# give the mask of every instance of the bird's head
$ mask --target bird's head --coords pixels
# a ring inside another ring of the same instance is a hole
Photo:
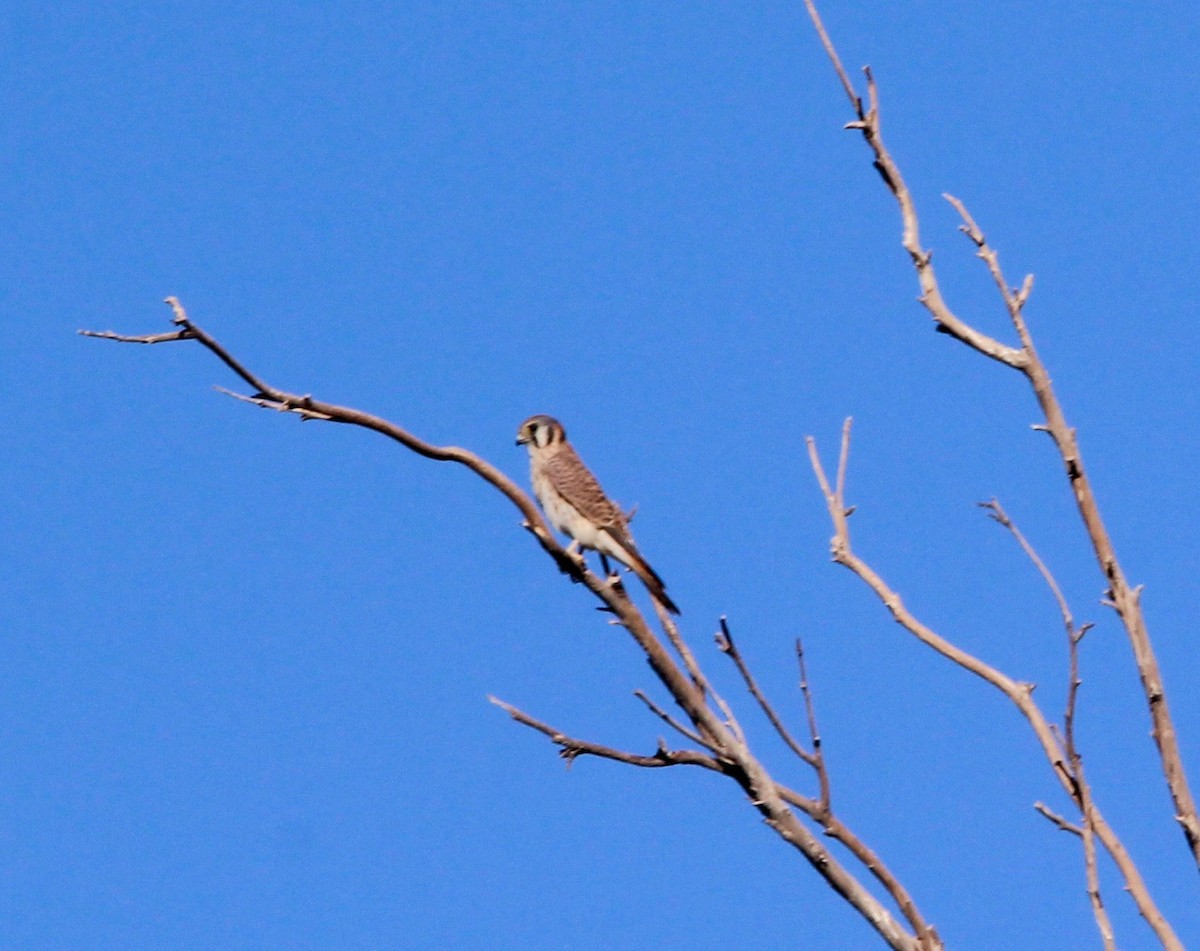
[[[547,415],[540,414],[532,416],[523,422],[519,428],[516,439],[516,445],[528,445],[531,451],[535,448],[545,448],[552,444],[565,441],[566,435],[562,425],[555,419]]]

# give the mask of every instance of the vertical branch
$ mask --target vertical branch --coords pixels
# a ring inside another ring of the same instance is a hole
[[[1109,602],[1120,618],[1129,639],[1152,724],[1152,733],[1175,812],[1196,866],[1200,870],[1200,818],[1186,774],[1159,667],[1141,609],[1139,590],[1129,585],[1117,557],[1085,469],[1074,429],[1068,424],[1046,368],[1039,357],[1022,312],[1032,288],[1032,276],[1026,278],[1020,290],[1013,292],[1002,276],[997,257],[960,201],[947,195],[964,219],[963,231],[976,246],[1000,290],[1021,346],[1014,348],[979,332],[955,315],[942,296],[930,253],[921,245],[916,207],[899,168],[882,139],[878,90],[869,68],[864,70],[868,88],[869,109],[864,111],[812,1],[805,0],[809,16],[844,88],[851,99],[856,118],[845,127],[860,131],[873,156],[873,164],[899,205],[903,229],[901,243],[912,260],[921,291],[920,302],[932,316],[939,332],[945,333],[982,354],[1021,372],[1027,379],[1046,421],[1043,428],[1055,443],[1098,564],[1106,580]]]
[[[800,674],[799,686],[803,697],[818,778],[820,790],[820,801],[827,810],[831,808],[831,789],[821,739],[816,722],[814,706],[811,694],[801,638],[795,640],[795,648]]]
[[[1082,683],[1079,672],[1079,644],[1092,625],[1088,623],[1077,627],[1067,601],[1053,574],[1024,535],[1012,521],[995,498],[979,505],[988,510],[989,516],[1008,531],[1040,574],[1057,605],[1064,625],[1068,648],[1068,683],[1062,733],[1064,750],[1076,793],[1075,798],[1081,814],[1080,826],[1070,828],[1080,836],[1083,849],[1088,898],[1106,951],[1115,951],[1115,937],[1100,891],[1095,842],[1095,814],[1090,787],[1085,776],[1082,758],[1076,742],[1075,719],[1079,688]],[[1053,820],[1062,828],[1066,827],[1059,816]]]
[[[1048,433],[1055,443],[1095,557],[1106,580],[1108,604],[1116,611],[1128,635],[1152,723],[1152,734],[1175,811],[1194,861],[1200,869],[1200,820],[1184,766],[1159,667],[1140,604],[1140,588],[1131,588],[1119,563],[1084,466],[1075,430],[1068,424],[1046,368],[1036,350],[1022,312],[1032,285],[1032,277],[1027,277],[1020,291],[1012,291],[1003,277],[996,254],[963,204],[951,196],[946,196],[963,219],[962,231],[978,250],[977,254],[986,263],[1001,293],[1027,359],[1021,371],[1030,384],[1047,423],[1038,427]]]

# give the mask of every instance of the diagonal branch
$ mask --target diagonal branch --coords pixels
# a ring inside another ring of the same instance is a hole
[[[1196,865],[1200,869],[1200,819],[1184,766],[1159,667],[1141,607],[1140,588],[1131,588],[1119,563],[1084,465],[1075,430],[1068,424],[1046,368],[1039,357],[1023,315],[1023,305],[1028,296],[1032,278],[1027,277],[1020,291],[1011,291],[1001,271],[998,258],[975,221],[959,200],[946,196],[965,221],[961,229],[977,248],[999,289],[1029,362],[1022,368],[1043,413],[1046,424],[1036,427],[1048,433],[1055,443],[1092,548],[1107,585],[1107,603],[1116,611],[1128,635],[1152,723],[1152,733],[1175,812]]]
[[[1090,786],[1086,779],[1081,758],[1074,751],[1073,740],[1069,740],[1069,753],[1080,791],[1079,797],[1082,815],[1081,833],[1084,855],[1086,889],[1096,923],[1106,951],[1115,951],[1116,947],[1113,928],[1103,901],[1100,889],[1095,840],[1096,836],[1096,811],[1092,801]]]
[[[1074,638],[1076,629],[1071,611],[1063,593],[1055,578],[1036,551],[1006,513],[996,498],[989,501],[977,503],[979,507],[987,510],[990,518],[1009,531],[1042,577],[1056,602],[1069,638]]]
[[[936,931],[923,920],[910,894],[872,850],[832,812],[830,783],[818,733],[801,642],[797,638],[796,647],[801,677],[800,688],[804,698],[808,724],[814,752],[810,754],[793,738],[772,706],[762,693],[736,645],[725,617],[720,617],[720,631],[715,635],[718,648],[733,660],[749,691],[786,745],[802,760],[817,771],[820,791],[819,800],[813,800],[781,787],[781,794],[822,826],[825,834],[842,844],[871,872],[901,910],[928,949],[940,947],[941,943]]]
[[[1086,781],[1082,757],[1078,750],[1075,731],[1075,715],[1080,681],[1079,670],[1079,644],[1090,627],[1090,623],[1077,627],[1067,601],[1056,579],[1037,552],[995,498],[979,505],[988,511],[989,517],[1008,530],[1042,577],[1058,606],[1067,637],[1069,679],[1062,734],[1062,743],[1078,793],[1077,800],[1082,817],[1080,826],[1069,826],[1069,830],[1081,836],[1088,896],[1098,928],[1107,951],[1115,950],[1115,938],[1100,890],[1095,843],[1094,810],[1090,786]],[[1037,803],[1036,808],[1062,828],[1067,830],[1068,824]]]
[[[654,768],[678,765],[695,765],[717,772],[725,772],[723,766],[710,756],[695,750],[670,750],[661,739],[654,755],[647,755],[631,753],[569,736],[513,706],[489,694],[487,700],[505,711],[512,719],[549,737],[559,748],[559,755],[569,764],[582,755],[589,755],[639,767]]]
[[[907,920],[914,923],[915,937],[804,825],[792,809],[808,801],[778,785],[761,762],[752,754],[728,708],[712,693],[689,652],[683,654],[690,672],[682,670],[621,586],[595,576],[580,559],[572,558],[551,534],[530,497],[490,463],[465,449],[432,445],[388,421],[364,412],[274,388],[251,372],[212,337],[190,321],[177,299],[168,297],[178,329],[175,333],[134,337],[106,332],[82,331],[85,335],[132,343],[162,343],[178,340],[195,340],[211,352],[254,390],[250,399],[258,405],[354,425],[380,433],[426,458],[462,464],[500,492],[524,515],[524,525],[563,572],[587,588],[642,649],[652,669],[715,755],[681,751],[645,757],[574,740],[531,718],[522,721],[554,738],[569,759],[584,754],[606,756],[643,766],[658,765],[664,756],[697,765],[715,763],[742,788],[749,800],[768,826],[802,855],[817,872],[895,951],[924,951],[941,945],[912,905],[902,909]],[[663,626],[669,635],[679,635],[673,624]],[[720,714],[709,706],[710,696],[721,708]],[[867,866],[878,879],[881,870]]]
[[[858,95],[824,26],[813,0],[804,0],[807,11],[821,41],[826,53],[830,60],[854,111],[863,119],[862,100]]]
[[[943,947],[935,930],[925,923],[908,892],[875,853],[830,812],[826,803],[815,801],[779,784],[775,789],[783,800],[821,823],[826,834],[846,847],[872,874],[892,898],[920,937],[913,947],[925,951],[934,951]],[[658,768],[677,765],[693,765],[729,775],[730,764],[694,750],[670,750],[661,739],[654,755],[636,754],[570,736],[560,730],[493,696],[488,696],[489,701],[508,713],[514,720],[543,734],[559,747],[559,755],[570,764],[580,755],[589,755],[642,768]]]
[[[901,243],[912,259],[921,291],[919,301],[932,315],[938,331],[952,336],[983,355],[1020,371],[1028,380],[1045,418],[1044,429],[1054,440],[1097,561],[1106,581],[1110,603],[1120,618],[1128,636],[1151,719],[1152,733],[1175,812],[1194,860],[1200,870],[1200,818],[1186,774],[1159,667],[1141,609],[1139,590],[1127,582],[1088,479],[1074,429],[1068,425],[1048,372],[1037,353],[1022,312],[1032,288],[1032,276],[1026,278],[1020,290],[1013,292],[1001,274],[998,258],[963,205],[950,195],[946,196],[964,219],[963,231],[976,246],[1002,294],[1021,346],[1015,349],[978,331],[954,315],[942,296],[930,253],[921,245],[916,207],[899,168],[882,139],[878,90],[869,67],[865,69],[869,106],[865,111],[811,0],[805,0],[808,13],[837,75],[851,102],[856,117],[845,128],[859,130],[872,153],[873,165],[898,203],[903,227]]]
[[[841,83],[851,101],[857,119],[846,124],[845,129],[859,130],[874,156],[873,164],[900,207],[903,228],[901,242],[914,264],[921,289],[919,301],[929,312],[938,331],[950,335],[990,358],[1016,369],[1023,369],[1027,357],[1021,349],[1011,347],[975,329],[956,315],[944,300],[932,263],[932,252],[925,249],[920,240],[919,222],[914,201],[899,168],[884,143],[881,130],[878,89],[869,66],[863,69],[867,83],[869,108],[865,109],[851,82],[811,0],[805,0],[808,12]]]
[[[703,695],[710,696],[723,715],[725,723],[741,743],[745,741],[745,736],[731,708],[723,698],[715,691],[699,666],[690,648],[679,632],[678,627],[674,620],[661,604],[654,598],[655,610],[662,629],[678,655],[682,659],[692,681]]]
[[[697,733],[689,729],[668,713],[656,703],[643,691],[639,689],[634,691],[634,696],[641,700],[654,715],[682,735],[696,743],[711,749],[710,741],[706,741]]]
[[[1034,803],[1033,808],[1060,830],[1078,836],[1082,837],[1083,831],[1081,827],[1070,822],[1062,816],[1052,810],[1043,803],[1039,801]]]
[[[964,223],[959,228],[977,247],[977,257],[984,261],[992,278],[998,289],[1009,313],[1010,319],[1026,352],[1031,351],[1032,345],[1022,311],[1032,290],[1033,274],[1027,274],[1020,290],[1013,290],[1007,283],[1000,267],[998,255],[987,243],[981,231],[961,200],[945,192],[942,197],[958,212]]]
[[[721,630],[715,636],[718,649],[731,658],[743,680],[748,690],[779,736],[794,754],[810,766],[818,768],[818,757],[804,749],[792,736],[770,703],[761,692],[754,677],[748,668],[733,639],[726,617],[722,616],[719,621]]]
[[[895,621],[921,642],[952,662],[976,675],[1001,692],[1023,714],[1063,790],[1090,820],[1090,824],[1117,866],[1140,913],[1166,948],[1181,951],[1183,946],[1154,902],[1140,873],[1121,842],[1095,805],[1080,792],[1081,778],[1075,772],[1070,757],[1041,710],[1032,699],[1032,684],[1018,682],[942,637],[918,620],[904,605],[899,595],[864,561],[854,553],[851,542],[845,498],[833,489],[821,462],[813,438],[807,437],[811,465],[825,499],[828,513],[835,531],[831,544],[833,561],[847,568],[864,582],[887,609]],[[851,422],[848,418],[843,428],[841,458],[846,458]]]

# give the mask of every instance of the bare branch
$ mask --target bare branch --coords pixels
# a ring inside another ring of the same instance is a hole
[[[810,766],[818,768],[818,757],[801,747],[791,735],[769,702],[761,692],[753,676],[747,667],[733,639],[726,617],[722,616],[719,621],[721,630],[717,634],[715,639],[719,649],[733,661],[744,681],[748,690],[781,738],[793,753]]]
[[[83,335],[118,341],[151,344],[193,339],[211,352],[254,390],[253,395],[239,398],[264,408],[297,413],[301,416],[360,426],[387,436],[422,456],[438,461],[451,461],[467,467],[506,496],[521,512],[527,529],[553,558],[561,570],[599,595],[606,584],[569,555],[549,530],[532,500],[503,473],[477,455],[459,447],[440,447],[427,442],[382,418],[351,408],[323,402],[306,395],[293,394],[273,387],[253,373],[204,330],[191,322],[177,298],[169,297],[165,300],[171,307],[178,330],[168,334],[129,336],[107,332],[79,331]]]
[[[718,772],[724,772],[722,765],[708,755],[692,750],[672,751],[661,740],[655,754],[649,756],[626,752],[610,747],[571,737],[498,698],[489,695],[487,700],[505,711],[512,719],[549,737],[559,748],[559,755],[570,764],[580,755],[590,755],[640,767],[654,768],[678,765],[694,765]]]
[[[726,702],[713,688],[696,661],[690,648],[681,636],[673,619],[663,606],[653,599],[655,610],[662,628],[668,639],[684,663],[694,684],[705,694],[711,697],[721,712],[725,723],[733,733],[739,742],[745,743],[745,736],[731,708]]]
[[[1022,288],[1018,292],[1009,287],[1001,270],[997,253],[988,244],[981,230],[961,200],[948,193],[943,193],[943,198],[955,208],[964,222],[960,229],[978,249],[977,256],[984,261],[1009,312],[1010,317],[1024,346],[1028,345],[1028,336],[1022,314],[1023,306],[1032,290],[1033,274],[1026,275]]]
[[[201,328],[191,324],[176,298],[168,298],[181,332],[157,340],[194,339],[215,355],[254,390],[249,400],[272,408],[321,415],[334,422],[361,426],[387,436],[428,459],[460,463],[502,493],[524,515],[524,525],[563,571],[590,591],[638,643],[655,673],[719,759],[692,750],[670,751],[662,745],[655,756],[643,756],[571,738],[508,705],[496,701],[516,719],[552,738],[569,761],[579,755],[595,755],[639,766],[689,764],[717,770],[736,780],[767,825],[802,855],[823,879],[896,951],[922,951],[930,946],[932,930],[922,924],[919,938],[910,935],[892,913],[803,825],[790,807],[794,803],[750,751],[730,710],[712,691],[672,622],[655,600],[655,606],[664,629],[689,669],[683,672],[620,585],[592,573],[581,560],[573,559],[551,534],[531,499],[494,466],[465,449],[432,445],[384,419],[354,409],[275,389],[253,374]],[[707,705],[710,696],[721,710],[724,720]],[[880,868],[868,869],[878,878]],[[125,340],[118,334],[106,338]]]
[[[190,335],[186,329],[153,335],[133,336],[119,334],[109,331],[78,330],[77,333],[82,336],[128,343],[153,344],[190,339]]]
[[[804,700],[806,715],[818,773],[821,801],[827,809],[831,809],[831,789],[820,735],[816,725],[815,711],[808,679],[802,641],[798,637],[795,642],[795,647],[800,675],[800,689]]]
[[[933,951],[944,948],[935,928],[925,921],[911,896],[899,880],[873,851],[832,812],[826,803],[803,796],[789,788],[780,786],[780,794],[785,801],[803,811],[811,818],[820,823],[825,834],[845,847],[872,874],[893,900],[913,929],[922,951]]]
[[[543,734],[559,747],[559,754],[570,763],[580,755],[591,755],[639,767],[654,768],[676,765],[695,765],[717,772],[729,774],[732,766],[694,750],[673,751],[660,741],[656,754],[649,756],[624,751],[572,737],[493,696],[488,696],[489,701],[502,709],[515,720]],[[883,885],[898,903],[908,920],[917,922],[917,930],[924,940],[906,935],[901,931],[891,930],[883,936],[891,947],[915,951],[942,948],[935,931],[923,922],[911,898],[878,857],[836,819],[829,817],[826,823],[827,833],[846,846]],[[812,815],[821,809],[819,804],[783,786],[776,786],[774,792],[781,800]],[[796,826],[791,832],[806,835],[815,851],[814,858],[834,862],[833,857],[801,826]],[[879,928],[887,919],[869,920]],[[887,915],[881,906],[876,906],[877,912]]]
[[[1077,628],[1068,604],[1055,578],[1036,551],[1009,517],[996,499],[979,505],[988,510],[991,518],[1010,532],[1026,555],[1038,570],[1057,603],[1067,636],[1068,650],[1068,685],[1066,707],[1060,741],[1065,751],[1077,792],[1076,798],[1082,817],[1080,826],[1070,825],[1039,803],[1034,806],[1059,826],[1080,836],[1084,857],[1087,891],[1100,934],[1107,949],[1115,948],[1114,933],[1100,893],[1094,830],[1094,813],[1090,786],[1086,780],[1082,759],[1076,744],[1075,717],[1080,680],[1079,673],[1079,645],[1091,624],[1085,624]]]
[[[1075,633],[1074,621],[1066,600],[1056,580],[1036,551],[1012,521],[997,500],[994,497],[991,501],[978,503],[979,507],[988,510],[989,517],[1008,530],[1042,577],[1055,600],[1061,614],[1065,628],[1069,637],[1074,639]]]
[[[892,898],[928,948],[942,947],[936,931],[924,921],[907,891],[873,851],[832,813],[829,776],[820,747],[801,643],[797,639],[796,646],[801,674],[800,688],[804,697],[815,753],[809,753],[793,738],[772,706],[762,693],[736,645],[726,619],[722,617],[716,638],[717,646],[733,660],[749,691],[786,745],[801,759],[817,771],[821,797],[816,801],[781,786],[781,793],[786,800],[801,809],[811,818],[820,823],[826,834],[846,847],[876,878]]]
[[[903,228],[901,243],[911,257],[921,290],[919,300],[934,319],[937,330],[956,338],[981,354],[1020,371],[1028,379],[1046,420],[1045,431],[1053,437],[1098,563],[1110,591],[1109,602],[1120,617],[1130,641],[1153,727],[1152,732],[1176,814],[1196,866],[1200,869],[1200,817],[1187,778],[1160,671],[1137,595],[1125,578],[1087,476],[1074,430],[1068,425],[1046,369],[1036,351],[1022,312],[1032,288],[1032,276],[1027,276],[1020,290],[1014,293],[1004,279],[996,255],[961,202],[947,195],[964,219],[964,232],[974,242],[1003,296],[1021,346],[1014,349],[976,330],[956,316],[943,299],[930,254],[920,243],[918,211],[898,167],[884,143],[881,133],[878,91],[869,67],[865,69],[870,107],[865,114],[854,96],[856,120],[846,126],[859,130],[872,153],[874,166],[899,204]],[[805,0],[809,15],[844,87],[851,88],[840,61],[811,0]]]
[[[1153,650],[1140,602],[1140,587],[1132,588],[1126,579],[1105,526],[1085,468],[1075,431],[1067,422],[1047,370],[1037,352],[1022,312],[1032,286],[1032,276],[1027,276],[1021,290],[1014,294],[1003,277],[995,251],[989,246],[981,230],[961,202],[951,196],[946,196],[964,219],[963,231],[978,249],[1002,295],[1027,360],[1020,368],[1033,390],[1046,421],[1044,429],[1054,440],[1095,556],[1109,588],[1105,602],[1118,613],[1130,642],[1152,722],[1152,732],[1176,814],[1196,866],[1200,869],[1200,819],[1185,770],[1157,659]]]
[[[836,487],[837,497],[844,502],[845,498],[845,487],[847,474],[850,440],[853,418],[848,416],[844,422],[842,431]],[[849,516],[850,512],[845,510],[845,516]]]
[[[932,262],[932,253],[923,247],[920,239],[919,224],[914,202],[898,166],[885,146],[881,131],[878,89],[869,66],[863,68],[868,87],[869,109],[864,112],[861,101],[855,94],[834,47],[811,0],[804,1],[815,28],[854,107],[856,119],[846,124],[846,128],[860,131],[873,154],[874,166],[899,205],[903,228],[901,243],[910,256],[916,270],[921,290],[919,301],[931,315],[938,331],[950,335],[990,358],[1016,369],[1024,369],[1028,356],[1020,349],[1006,345],[975,329],[956,315],[943,298]]]
[[[811,465],[826,500],[827,510],[835,531],[831,546],[834,561],[848,568],[866,584],[886,608],[897,623],[928,647],[984,680],[1005,695],[1024,716],[1062,788],[1082,811],[1085,807],[1073,765],[1049,722],[1032,698],[1032,685],[1018,682],[953,644],[923,624],[905,608],[899,595],[864,561],[853,552],[844,502],[831,488],[812,437],[807,437]],[[1182,951],[1182,945],[1154,902],[1145,883],[1121,842],[1093,803],[1085,814],[1096,834],[1116,864],[1139,911],[1165,947]]]
[[[1053,811],[1043,803],[1039,801],[1034,803],[1033,808],[1041,814],[1061,830],[1079,836],[1083,836],[1083,830],[1078,826],[1071,823],[1060,815]]]
[[[1085,777],[1082,760],[1074,749],[1074,742],[1072,737],[1069,749],[1079,789],[1082,815],[1081,833],[1084,855],[1086,889],[1095,919],[1106,951],[1115,951],[1116,946],[1113,928],[1105,907],[1100,889],[1095,838],[1096,816],[1091,797],[1091,788]],[[1072,736],[1069,727],[1067,735]]]
[[[848,97],[852,106],[861,121],[864,116],[861,99],[857,94],[851,82],[838,54],[827,33],[815,5],[812,0],[805,0],[805,5],[823,46]]]
[[[299,416],[302,421],[309,420],[332,421],[333,417],[302,407],[289,407],[266,398],[248,396],[230,390],[224,387],[215,385],[213,389],[238,401],[248,403],[263,408],[288,413],[293,413]]]
[[[710,743],[680,723],[657,704],[643,691],[639,689],[634,691],[634,695],[646,705],[654,715],[684,736],[696,743],[711,748]]]

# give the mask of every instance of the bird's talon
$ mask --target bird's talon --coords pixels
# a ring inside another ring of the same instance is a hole
[[[620,591],[624,591],[621,576],[615,573],[607,576],[605,582],[605,587]]]

